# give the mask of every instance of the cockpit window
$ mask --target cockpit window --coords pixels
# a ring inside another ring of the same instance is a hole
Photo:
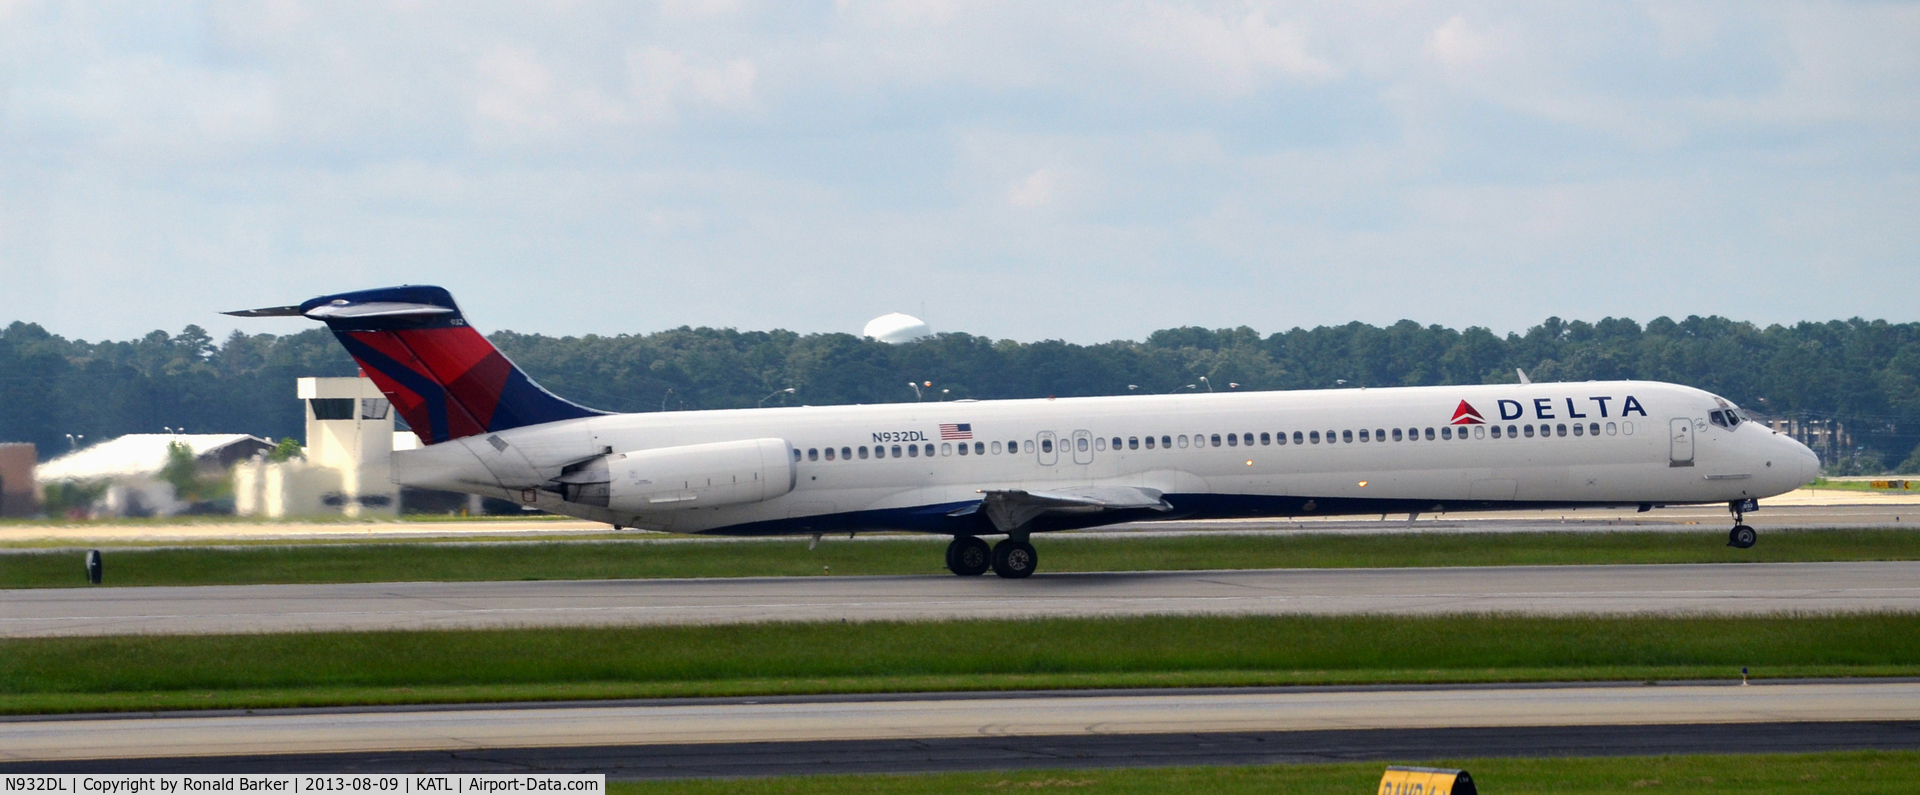
[[[1730,408],[1723,410],[1717,410],[1709,412],[1708,417],[1713,424],[1730,429],[1734,428],[1746,419],[1739,410]]]

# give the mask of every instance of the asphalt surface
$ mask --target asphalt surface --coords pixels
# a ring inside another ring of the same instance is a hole
[[[584,770],[634,778],[800,772],[1231,763],[1499,755],[1580,755],[1864,748],[1920,748],[1920,681],[1880,680],[1757,684],[1288,688],[1124,692],[724,699],[627,703],[236,712],[191,715],[46,717],[0,720],[0,771],[372,771]]]
[[[0,762],[0,773],[193,774],[279,773],[603,773],[616,780],[749,777],[754,776],[1317,763],[1371,761],[1402,764],[1491,757],[1601,757],[1700,754],[1798,753],[1869,750],[1920,750],[1920,721],[1572,726],[1423,729],[1361,729],[1305,731],[952,738],[935,739],[471,749],[441,751],[108,759],[104,760]]]
[[[593,540],[611,538],[642,539],[662,543],[752,543],[760,539],[679,536],[629,531],[616,533],[606,524],[546,516],[522,520],[500,517],[478,520],[287,522],[226,521],[29,524],[0,524],[0,547],[106,548],[191,543],[304,541]],[[1624,508],[1423,514],[1411,522],[1406,514],[1310,518],[1141,522],[1066,533],[1075,536],[1203,532],[1255,533],[1546,532],[1621,528],[1651,531],[1691,531],[1732,526],[1724,505],[1661,507],[1645,512]],[[1747,522],[1763,532],[1780,529],[1827,529],[1920,526],[1920,492],[1871,492],[1840,490],[1800,490],[1762,502],[1763,510],[1746,515]],[[925,536],[925,541],[944,543],[944,538]],[[889,534],[862,538],[899,538]]]
[[[1920,611],[1920,561],[1805,563],[1267,570],[1040,574],[1021,581],[994,577],[908,576],[584,581],[546,581],[41,589],[0,591],[0,637],[73,636],[141,633],[178,634],[495,627],[711,624],[775,621],[906,620],[1142,615],[1369,614],[1408,615],[1488,612],[1545,615],[1600,614],[1663,614],[1757,615],[1784,612]]]

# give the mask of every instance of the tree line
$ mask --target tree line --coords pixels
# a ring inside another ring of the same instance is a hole
[[[1854,443],[1828,464],[1848,472],[1920,471],[1920,323],[1850,320],[1763,326],[1717,317],[1660,318],[1644,324],[1614,317],[1591,323],[1550,318],[1524,332],[1501,336],[1479,326],[1460,330],[1405,321],[1382,327],[1357,322],[1263,335],[1250,328],[1172,328],[1146,338],[1084,345],[1053,340],[1021,342],[948,332],[901,346],[848,335],[683,327],[649,334],[561,337],[502,331],[489,339],[555,394],[601,409],[635,412],[750,407],[1238,390],[1319,389],[1516,382],[1521,368],[1535,381],[1642,379],[1688,384],[1722,395],[1761,416],[1840,423]],[[323,328],[287,335],[235,333],[218,343],[196,325],[173,335],[157,330],[137,340],[97,342],[65,339],[33,324],[15,322],[0,332],[0,441],[34,441],[45,458],[79,445],[135,431],[241,432],[276,438],[302,434],[304,414],[293,393],[295,377],[353,375],[356,366]]]

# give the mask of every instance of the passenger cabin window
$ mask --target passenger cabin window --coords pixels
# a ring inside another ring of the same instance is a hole
[[[1399,427],[1392,430],[1392,437],[1395,442],[1403,441],[1403,431]]]
[[[1041,446],[1041,452],[1045,453],[1049,453],[1053,452],[1053,441],[1050,439],[1043,439],[1040,444]]]
[[[1086,438],[1082,437],[1077,439],[1075,445],[1077,450],[1083,452],[1090,450],[1090,441]]]
[[[1616,424],[1613,422],[1608,422],[1605,426],[1607,435],[1611,436],[1616,434]]]
[[[793,449],[793,459],[796,463],[802,460],[802,451],[796,448],[797,449]]]
[[[1572,425],[1573,435],[1577,437],[1584,435],[1584,425],[1577,423]]]
[[[1371,440],[1371,436],[1368,429],[1361,429],[1359,433],[1359,441],[1363,443],[1370,442]]]
[[[898,445],[893,445],[891,449],[891,456],[896,459],[902,456],[902,448]]]
[[[1567,426],[1564,424],[1558,424],[1556,427],[1556,435],[1563,437],[1567,436],[1568,432]]]
[[[1188,438],[1184,435],[1177,436],[1177,444],[1180,449],[1184,449],[1188,447]]]
[[[1260,440],[1260,444],[1263,446],[1267,446],[1271,444],[1271,435],[1267,432],[1263,432],[1259,434]]]
[[[1493,438],[1501,438],[1501,426],[1491,426],[1491,430]]]
[[[826,448],[824,455],[825,460],[830,461],[836,460],[835,452],[833,448]]]
[[[951,443],[943,442],[940,446],[940,454],[943,456],[952,456],[952,447]]]
[[[930,443],[923,445],[924,453],[927,457],[933,457],[935,448],[933,444]]]
[[[1435,440],[1435,429],[1431,427],[1427,427],[1424,431],[1424,438],[1427,440]]]
[[[1173,447],[1171,437],[1164,435],[1160,437],[1160,446],[1164,449],[1169,449]],[[1152,447],[1151,441],[1149,441],[1148,448]]]
[[[819,452],[817,448],[810,448],[808,451],[808,461],[819,461]]]
[[[1523,426],[1523,433],[1526,438],[1532,438],[1534,435],[1534,427],[1530,424]]]
[[[1600,427],[1598,423],[1589,423],[1589,436],[1597,436],[1600,432]]]
[[[1450,440],[1452,437],[1451,427],[1442,427],[1440,430],[1440,437],[1444,440]]]
[[[964,456],[969,455],[970,452],[968,443],[963,442],[958,445],[958,454]]]
[[[1316,430],[1309,433],[1309,438],[1312,444],[1319,444],[1321,440],[1320,437],[1320,432]]]
[[[975,455],[986,455],[986,444],[983,442],[974,442],[973,444]]]
[[[858,455],[860,459],[864,460],[869,458],[869,449],[865,446],[860,446],[858,449]]]
[[[1022,447],[1025,453],[1030,454],[1034,453],[1034,442],[1031,440],[1026,440],[1022,443]]]
[[[1238,446],[1238,441],[1237,434],[1227,434],[1226,439],[1228,446]]]
[[[1127,449],[1133,450],[1137,450],[1140,448],[1139,437],[1128,437],[1127,445]],[[1151,437],[1149,437],[1149,442],[1151,441]]]
[[[991,450],[994,455],[999,455],[1003,453],[1002,443],[999,441],[994,441],[991,445]]]
[[[1506,433],[1508,438],[1518,438],[1518,431],[1515,425],[1508,425],[1506,428]]]
[[[1350,430],[1341,431],[1341,440],[1345,443],[1353,443],[1354,439],[1354,433]]]
[[[1292,435],[1293,444],[1302,444],[1302,432],[1296,430]]]

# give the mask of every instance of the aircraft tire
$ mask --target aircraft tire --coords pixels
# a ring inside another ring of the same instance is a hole
[[[984,574],[993,564],[994,556],[986,542],[974,536],[956,536],[947,549],[946,558],[947,566],[952,573],[961,576],[978,576]]]
[[[1757,540],[1757,533],[1752,527],[1742,524],[1734,527],[1730,532],[1728,546],[1740,549],[1745,549],[1753,547]]]
[[[994,546],[992,558],[994,572],[1002,578],[1017,579],[1030,576],[1037,569],[1037,553],[1029,542],[1011,539],[1005,539]]]

